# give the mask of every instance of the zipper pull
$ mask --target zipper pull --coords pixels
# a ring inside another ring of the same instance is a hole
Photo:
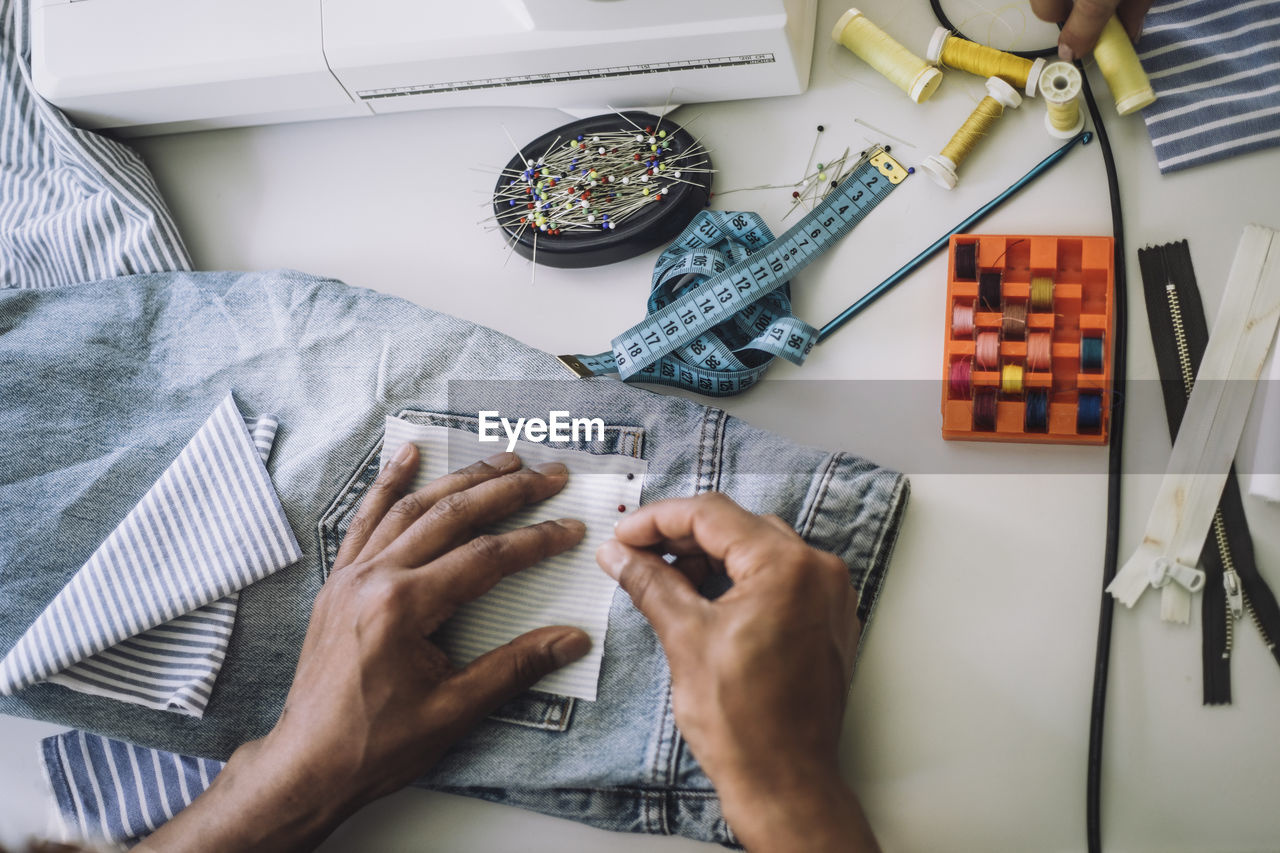
[[[1223,582],[1226,594],[1226,599],[1232,616],[1237,620],[1242,619],[1244,608],[1243,593],[1239,575],[1233,567],[1224,571],[1223,576]]]
[[[1166,556],[1159,556],[1153,561],[1149,570],[1149,582],[1153,588],[1162,588],[1172,582],[1176,582],[1190,593],[1198,592],[1203,588],[1206,576],[1204,571],[1192,566],[1188,566],[1176,560]]]

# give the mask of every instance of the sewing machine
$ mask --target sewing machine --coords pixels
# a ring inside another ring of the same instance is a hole
[[[807,88],[814,39],[816,0],[497,0],[443,4],[393,0],[33,0],[33,76],[37,90],[82,125],[134,135],[353,116],[455,106],[551,106],[581,115],[621,107],[647,107],[793,94]]]

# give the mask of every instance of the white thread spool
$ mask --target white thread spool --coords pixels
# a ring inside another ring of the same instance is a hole
[[[1055,62],[1045,68],[1040,80],[1041,93],[1046,102],[1045,125],[1049,133],[1056,137],[1066,139],[1074,136],[1084,128],[1084,116],[1079,107],[1078,97],[1082,87],[1082,76],[1074,65],[1064,62]]]
[[[868,19],[857,8],[850,8],[840,17],[832,31],[832,38],[844,46],[877,71],[904,91],[917,103],[927,100],[937,88],[942,78],[942,73],[915,55]]]
[[[1017,108],[1023,99],[1012,86],[1000,78],[992,77],[986,81],[988,97],[984,99],[939,154],[929,155],[921,165],[939,185],[947,189],[954,189],[958,182],[957,168],[971,152],[978,141],[994,123],[996,118],[983,114],[989,98],[993,100],[1003,108]]]

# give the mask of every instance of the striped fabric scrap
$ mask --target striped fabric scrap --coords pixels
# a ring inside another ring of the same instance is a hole
[[[302,554],[265,469],[278,424],[267,416],[247,423],[229,393],[162,476],[64,587],[0,663],[0,693],[7,695],[46,680],[78,691],[198,717],[204,715],[235,621],[238,590],[298,560]]]
[[[483,596],[460,607],[434,636],[454,664],[462,666],[525,632],[548,625],[563,624],[579,626],[591,636],[593,646],[586,657],[540,680],[534,689],[595,701],[610,607],[617,584],[600,570],[593,555],[610,536],[621,511],[632,511],[639,503],[647,461],[619,454],[604,455],[520,441],[515,450],[527,467],[549,462],[563,462],[571,474],[561,493],[525,508],[492,527],[489,532],[502,532],[551,519],[576,518],[587,524],[587,534],[582,544],[504,579]],[[404,444],[412,441],[420,450],[420,465],[414,489],[503,448],[479,442],[476,433],[388,417],[380,462],[384,467]]]
[[[136,274],[191,269],[191,262],[176,227],[148,169],[137,154],[123,144],[73,125],[66,116],[35,93],[30,67],[31,37],[29,0],[0,0],[0,186],[0,288],[47,288]]]
[[[41,759],[63,826],[65,840],[103,841],[132,845],[158,829],[202,793],[224,766],[222,762],[179,755],[169,752],[146,748],[75,729],[41,741]]]
[[[1280,0],[1248,0],[1227,4],[1212,0],[1166,0],[1155,4],[1148,14],[1137,50],[1158,99],[1143,114],[1161,172],[1171,172],[1280,144]]]

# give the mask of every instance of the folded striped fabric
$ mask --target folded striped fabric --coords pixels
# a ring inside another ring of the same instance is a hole
[[[64,587],[0,663],[0,694],[7,695],[46,680],[77,691],[201,717],[209,700],[235,620],[238,590],[299,559],[302,554],[265,469],[278,424],[267,416],[246,423],[229,393],[158,481]]]
[[[611,600],[617,585],[594,562],[595,549],[610,535],[621,508],[632,509],[639,503],[647,461],[623,455],[604,455],[520,441],[516,449],[526,466],[557,460],[570,468],[571,478],[562,493],[525,508],[491,528],[495,533],[555,517],[580,517],[588,526],[587,540],[575,548],[507,578],[483,596],[462,606],[434,637],[459,667],[526,631],[549,624],[575,624],[591,634],[594,643],[590,655],[538,682],[537,689],[589,700],[595,699]],[[219,762],[143,747],[82,731],[69,731],[42,741],[44,768],[68,834],[131,844],[150,833],[195,799],[225,765]],[[418,445],[422,458],[414,489],[496,450],[479,442],[474,432],[388,417],[379,463],[384,466],[407,441]]]
[[[67,838],[133,844],[158,829],[202,793],[224,766],[223,762],[185,756],[143,747],[74,729],[41,741],[41,760]]]
[[[1142,113],[1162,172],[1170,172],[1280,144],[1280,0],[1251,0],[1226,4],[1212,0],[1169,0],[1155,4],[1146,17],[1144,31],[1136,49],[1158,99]]]

